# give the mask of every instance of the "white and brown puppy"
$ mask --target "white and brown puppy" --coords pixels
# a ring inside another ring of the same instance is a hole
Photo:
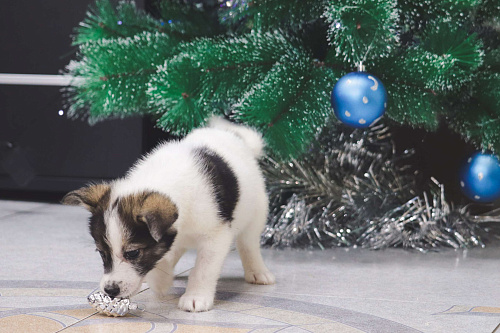
[[[268,201],[263,178],[256,159],[262,153],[263,143],[258,133],[246,127],[233,124],[218,118],[212,118],[208,127],[195,130],[182,140],[163,144],[135,164],[124,178],[105,184],[91,185],[69,193],[62,199],[64,204],[84,206],[92,213],[89,226],[104,265],[104,275],[101,281],[101,290],[113,297],[128,297],[136,295],[144,279],[156,294],[164,296],[173,283],[173,268],[185,251],[190,248],[197,248],[196,264],[189,277],[185,294],[180,298],[179,307],[187,311],[206,311],[212,307],[217,283],[223,262],[235,238],[247,282],[257,284],[273,284],[275,279],[263,262],[260,250],[259,241],[268,214]]]

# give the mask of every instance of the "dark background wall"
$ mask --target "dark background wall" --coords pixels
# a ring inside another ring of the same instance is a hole
[[[0,85],[0,198],[15,198],[58,199],[63,193],[93,181],[112,179],[123,175],[136,159],[154,143],[157,135],[149,122],[140,118],[106,121],[90,127],[85,121],[71,120],[65,116],[60,87],[52,86]],[[19,0],[4,2],[0,14],[0,73],[41,74],[58,74],[75,54],[76,48],[71,46],[71,37],[73,30],[84,17],[88,6],[92,1],[74,1],[56,0],[46,1]],[[138,5],[142,7],[142,1],[137,1]]]

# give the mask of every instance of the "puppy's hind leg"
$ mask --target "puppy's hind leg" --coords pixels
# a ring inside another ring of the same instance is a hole
[[[256,214],[255,219],[244,229],[240,233],[237,237],[237,248],[241,258],[245,276],[245,280],[249,283],[266,285],[275,283],[275,277],[268,269],[264,263],[260,248],[260,237],[266,221],[267,210],[264,209],[260,215]]]
[[[155,267],[146,275],[146,281],[154,293],[157,297],[161,298],[167,295],[168,291],[173,284],[174,276],[174,270],[175,266],[181,257],[187,250],[184,248],[180,248],[173,246],[172,247],[163,258],[159,260]]]

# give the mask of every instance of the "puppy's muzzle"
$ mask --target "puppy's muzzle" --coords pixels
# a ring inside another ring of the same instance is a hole
[[[120,293],[120,287],[115,283],[110,283],[112,284],[107,284],[104,288],[104,292],[109,296],[113,298],[119,295]]]

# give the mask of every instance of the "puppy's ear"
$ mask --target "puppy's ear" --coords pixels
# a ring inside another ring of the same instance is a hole
[[[81,206],[92,212],[94,212],[97,208],[101,207],[105,207],[109,201],[110,191],[110,186],[107,184],[93,184],[68,193],[63,198],[61,202],[62,204],[67,205]]]
[[[176,205],[165,195],[156,192],[148,193],[141,206],[141,210],[137,217],[139,221],[146,223],[149,229],[151,235],[158,243],[168,232],[168,230],[177,219],[178,217],[178,210]]]

